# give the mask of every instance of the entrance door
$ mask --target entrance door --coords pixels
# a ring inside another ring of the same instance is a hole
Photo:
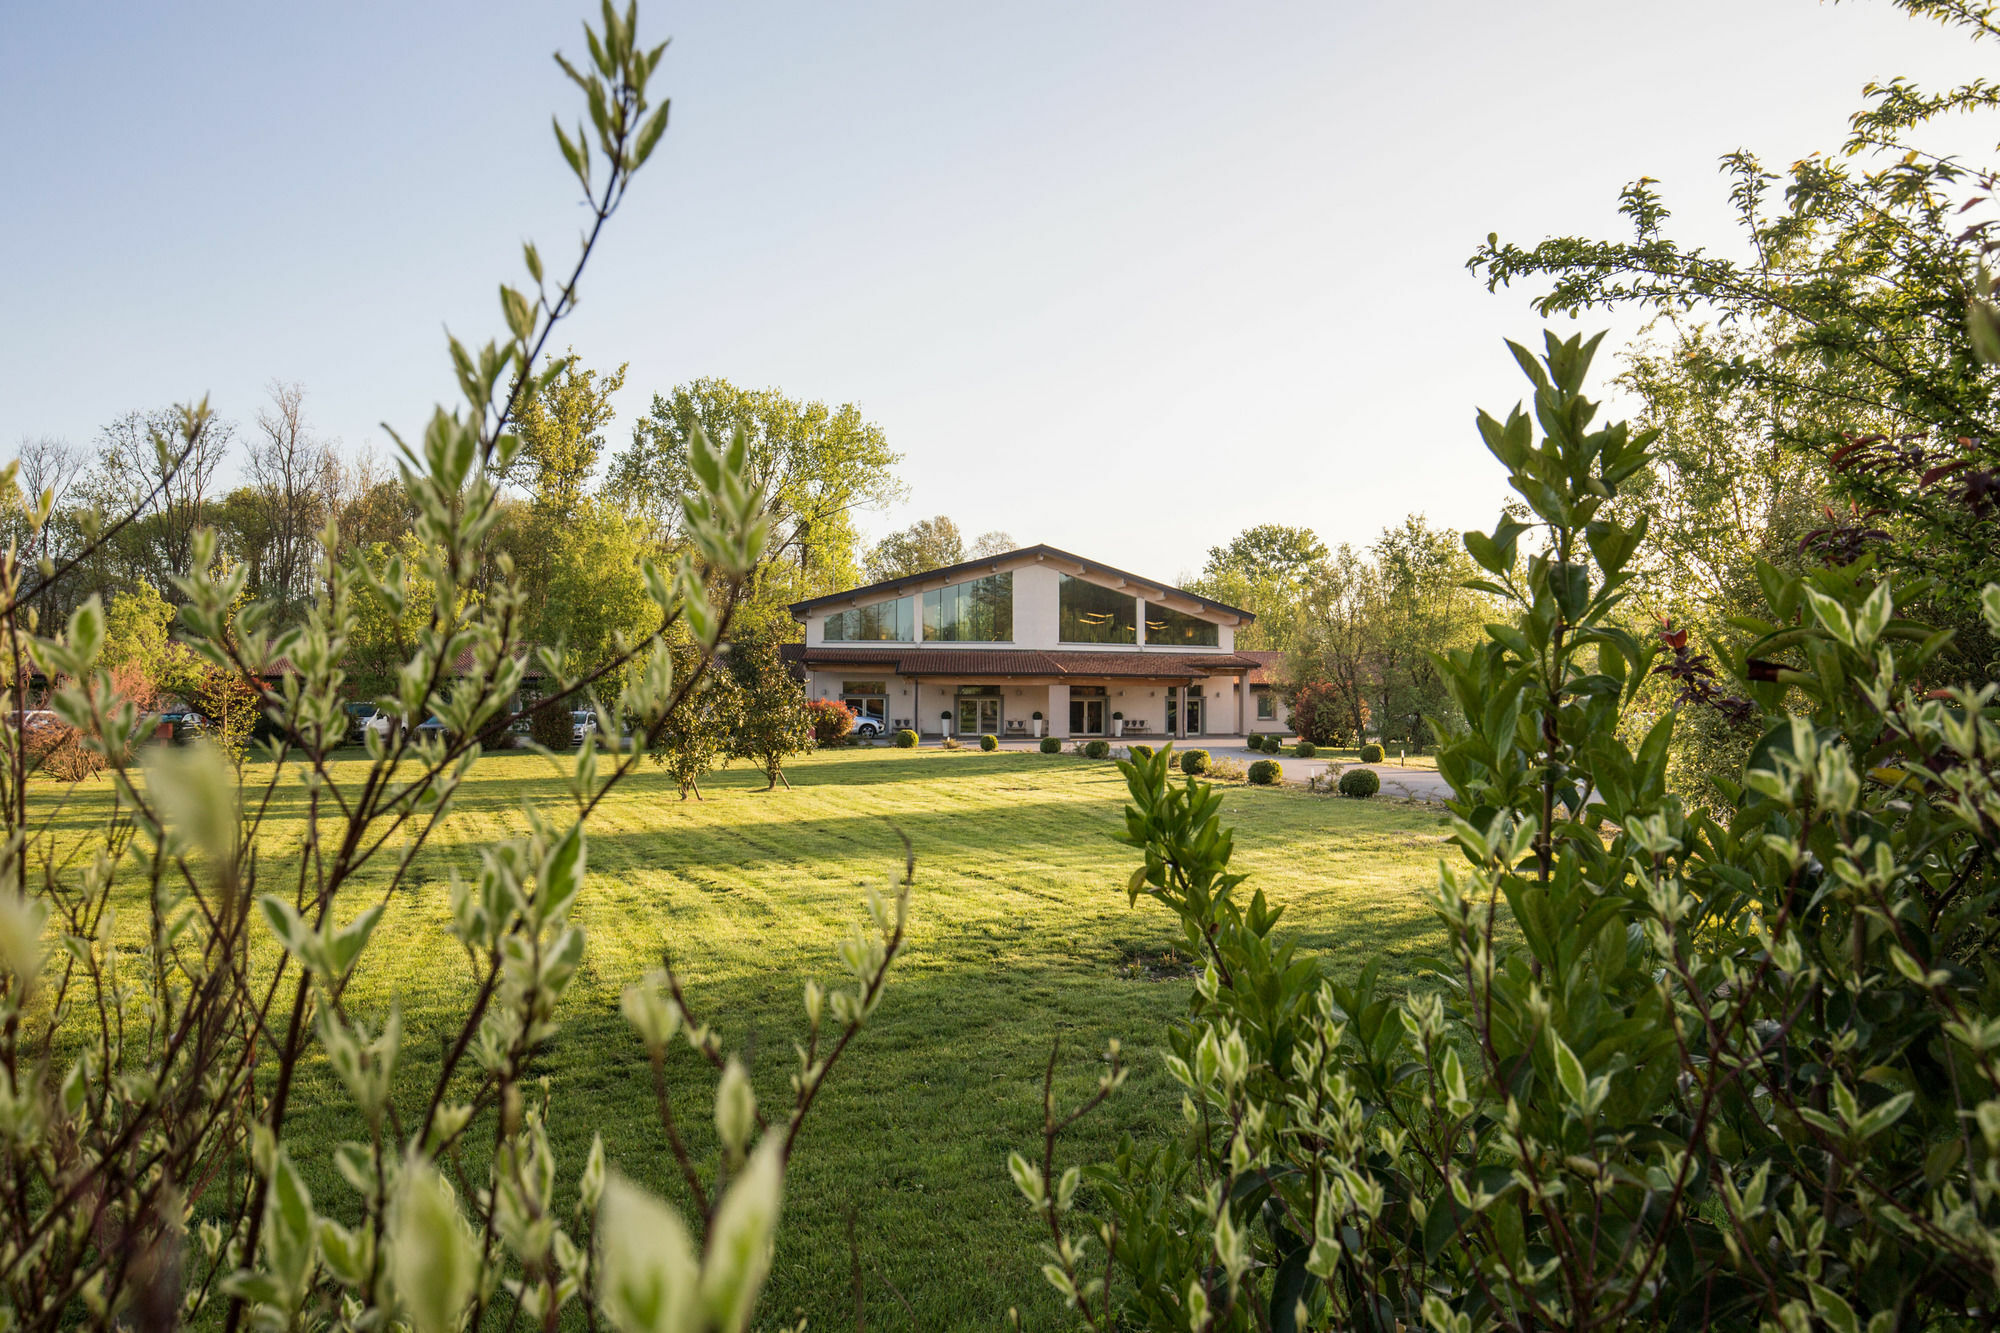
[[[1178,688],[1170,687],[1166,691],[1165,734],[1170,738],[1179,736]]]
[[[1105,730],[1105,700],[1101,698],[1072,698],[1070,702],[1070,735],[1101,736]]]
[[[1191,695],[1184,701],[1184,709],[1186,724],[1186,734],[1190,736],[1202,735],[1202,698],[1198,695]]]
[[[1001,699],[994,697],[961,697],[958,701],[958,730],[961,735],[999,734],[1001,726]]]

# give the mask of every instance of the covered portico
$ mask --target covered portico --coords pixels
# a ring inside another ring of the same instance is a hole
[[[890,729],[910,728],[925,736],[994,734],[1003,738],[1116,736],[1173,738],[1242,732],[1247,696],[1244,681],[1257,663],[1233,654],[1177,654],[1161,652],[1091,652],[988,649],[867,648],[790,645],[786,653],[803,668],[810,698],[847,700],[857,712],[880,717]]]

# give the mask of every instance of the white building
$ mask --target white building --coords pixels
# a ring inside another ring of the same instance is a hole
[[[788,646],[787,655],[803,667],[809,698],[845,700],[859,715],[925,735],[1198,737],[1259,730],[1248,678],[1264,664],[1234,651],[1235,630],[1255,620],[1251,613],[1046,546],[1036,546],[793,604],[789,610],[805,626],[804,644]]]

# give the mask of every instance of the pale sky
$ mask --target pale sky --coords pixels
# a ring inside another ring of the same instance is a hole
[[[1166,579],[1195,570],[1208,547],[1257,522],[1290,522],[1362,544],[1412,510],[1451,527],[1490,526],[1502,484],[1470,425],[1475,406],[1502,412],[1522,395],[1501,338],[1539,339],[1527,291],[1489,295],[1462,265],[1484,235],[1620,234],[1615,192],[1641,174],[1661,179],[1682,239],[1733,246],[1716,158],[1746,146],[1775,166],[1840,143],[1864,82],[1900,74],[1939,84],[1985,72],[2000,55],[1872,0],[1524,0],[1520,3],[1080,4],[641,4],[641,33],[675,39],[656,82],[673,100],[672,127],[613,226],[565,336],[590,366],[631,364],[613,448],[657,392],[705,373],[862,408],[904,455],[910,502],[861,521],[872,536],[934,512]],[[576,3],[99,4],[0,0],[0,246],[14,272],[0,338],[0,451],[31,434],[88,442],[111,417],[204,393],[246,428],[273,377],[305,384],[310,419],[352,451],[389,452],[378,421],[413,430],[453,389],[441,329],[482,340],[500,327],[496,283],[520,280],[519,241],[534,238],[553,268],[569,254],[579,215],[548,121],[581,113],[548,54],[582,49]]]

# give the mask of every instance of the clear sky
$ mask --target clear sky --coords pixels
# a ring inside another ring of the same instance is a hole
[[[933,513],[1172,578],[1245,525],[1279,520],[1362,543],[1412,510],[1450,526],[1489,525],[1502,487],[1470,424],[1476,405],[1502,411],[1521,395],[1501,337],[1539,337],[1526,292],[1490,294],[1461,267],[1481,237],[1616,232],[1615,191],[1640,174],[1662,179],[1682,237],[1731,245],[1716,157],[1742,145],[1777,165],[1839,143],[1863,82],[1901,74],[1936,83],[1981,73],[1997,55],[1873,0],[1521,0],[1517,3],[776,4],[642,4],[641,31],[675,39],[657,82],[673,98],[672,127],[616,221],[567,336],[588,365],[631,364],[613,447],[656,392],[704,373],[862,407],[904,455],[910,503],[862,521],[873,535]],[[519,279],[518,242],[533,237],[553,266],[574,237],[579,211],[548,127],[550,111],[579,115],[549,52],[580,49],[583,6],[568,0],[176,5],[0,1],[0,247],[12,272],[0,334],[0,446],[48,433],[86,444],[112,416],[202,394],[247,427],[273,377],[304,383],[311,419],[353,451],[388,452],[377,422],[414,428],[452,388],[441,329],[483,339],[499,326],[495,284]]]

